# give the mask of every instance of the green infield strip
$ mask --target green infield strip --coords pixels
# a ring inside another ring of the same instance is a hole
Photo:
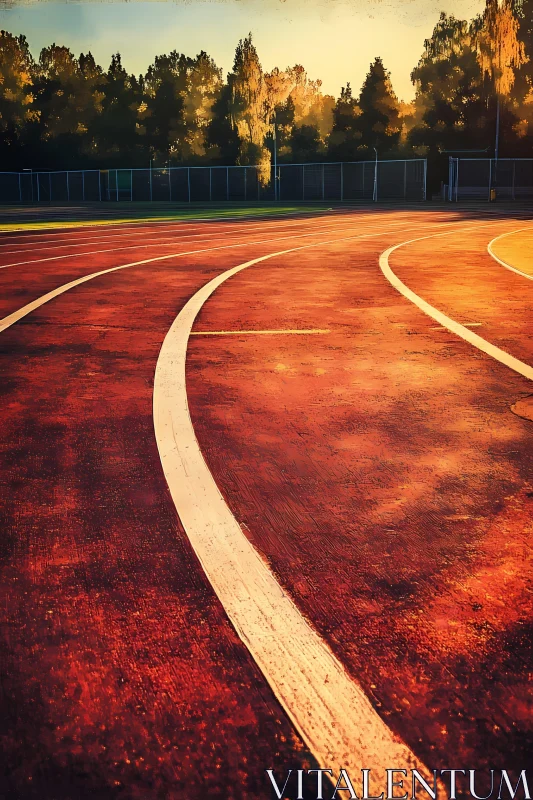
[[[83,214],[78,217],[72,209],[60,207],[44,210],[43,216],[39,219],[39,209],[28,211],[34,218],[23,221],[21,209],[16,207],[0,207],[0,232],[25,231],[45,229],[57,229],[142,223],[153,222],[228,220],[228,219],[307,214],[319,214],[333,209],[325,205],[319,206],[287,205],[289,206],[225,207],[197,207],[167,211],[162,209],[134,209],[116,208],[116,215],[110,208],[105,208],[106,217],[99,217],[97,209],[83,208]],[[9,221],[10,214],[14,217],[13,221]]]

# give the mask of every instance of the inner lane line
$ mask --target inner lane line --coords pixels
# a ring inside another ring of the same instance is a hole
[[[497,241],[505,237],[524,231],[530,231],[533,229],[529,226],[501,234],[490,241],[487,246],[487,250],[490,256],[503,267],[529,280],[533,280],[533,274],[526,273],[511,265],[498,257],[495,253],[493,247]]]
[[[379,258],[379,267],[386,278],[396,290],[415,305],[427,315],[439,323],[442,327],[447,329],[478,349],[529,380],[533,380],[533,367],[520,360],[476,334],[464,325],[454,320],[430,304],[414,292],[399,279],[390,266],[389,260],[392,253],[401,248],[420,241],[447,235],[453,235],[462,231],[449,231],[440,233],[419,237],[400,243],[389,248],[382,253]]]
[[[33,259],[0,265],[0,269],[5,269],[9,267],[30,265],[31,264],[62,260],[70,258],[74,259],[84,256],[113,252],[121,250],[140,249],[158,246],[151,244],[137,244],[121,246],[121,245],[99,250],[65,254],[56,256],[51,256],[39,259]],[[321,233],[325,233],[346,230],[350,229],[345,227],[341,228],[337,227],[329,228],[322,226],[309,233],[303,234],[295,234],[292,238],[299,236],[319,235]],[[204,237],[188,241],[187,244],[203,243],[205,241]],[[285,237],[275,236],[267,240],[263,240],[261,243],[278,240]],[[244,234],[237,234],[226,238],[242,239]],[[175,240],[171,239],[167,243],[160,245],[170,247]],[[348,227],[352,227],[354,223],[352,222]],[[225,238],[218,234],[219,238]],[[252,245],[258,242],[251,242]]]
[[[200,336],[213,336],[236,335],[242,335],[259,334],[266,335],[289,334],[297,335],[300,334],[326,334],[331,333],[331,329],[280,329],[278,330],[256,330],[216,331],[191,331],[189,335]]]
[[[189,339],[195,319],[207,300],[222,283],[248,267],[295,252],[349,241],[361,237],[348,237],[304,245],[258,257],[225,271],[204,285],[182,308],[165,337],[156,365],[153,395],[154,430],[163,470],[178,515],[203,569],[235,629],[298,732],[319,763],[356,772],[369,764],[379,771],[395,763],[416,768],[428,778],[430,773],[401,739],[393,733],[375,710],[359,684],[351,678],[324,640],[304,617],[245,534],[226,503],[203,457],[190,416],[186,385],[186,359]]]
[[[185,256],[236,248],[285,240],[320,235],[315,231],[305,234],[296,234],[289,236],[270,238],[266,240],[239,243],[219,246],[197,250],[168,254],[125,264],[95,272],[74,280],[62,285],[20,308],[0,320],[0,334],[24,317],[51,300],[75,287],[98,277],[128,268]],[[385,228],[380,231],[369,234],[362,234],[351,238],[362,239],[385,235],[402,231],[419,230],[420,224],[413,227],[401,228],[397,226]],[[442,223],[434,223],[426,227],[434,227]],[[449,225],[458,224],[453,222],[444,224]],[[351,228],[345,228],[337,230],[348,230]],[[476,220],[473,224],[479,225]]]

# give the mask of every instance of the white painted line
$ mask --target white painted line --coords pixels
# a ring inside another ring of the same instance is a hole
[[[173,253],[133,262],[92,273],[64,284],[45,294],[0,320],[0,333],[43,305],[64,293],[84,283],[101,276],[128,268],[185,256],[236,248],[245,247],[252,245],[270,243],[274,241],[280,241],[296,238],[300,239],[319,235],[315,230],[311,233],[271,238],[266,240],[250,241],[235,244],[219,246],[184,252]],[[365,234],[350,238],[370,238],[387,234],[390,230],[384,230],[371,234]],[[402,230],[410,230],[409,227]]]
[[[419,241],[459,232],[461,231],[453,231],[437,234],[420,237],[403,242],[389,248],[380,255],[379,265],[383,273],[392,286],[421,310],[440,324],[475,347],[511,369],[529,379],[533,381],[533,367],[523,362],[484,339],[463,325],[452,319],[425,301],[405,285],[395,274],[390,267],[389,260],[391,254],[400,248]]]
[[[329,329],[295,329],[249,330],[235,330],[231,331],[227,330],[215,331],[191,331],[189,335],[200,336],[219,336],[234,335],[238,336],[243,335],[257,334],[264,335],[282,335],[289,334],[293,335],[308,334],[327,334],[332,331]]]
[[[10,267],[27,265],[52,261],[77,258],[90,255],[94,255],[118,251],[118,250],[141,249],[158,245],[147,244],[147,245],[136,243],[132,245],[124,245],[116,244],[112,247],[93,251],[87,251],[27,260],[0,265],[0,269],[5,269]],[[322,226],[314,229],[310,234],[298,234],[294,236],[318,235],[321,232],[327,233],[328,232],[347,230],[347,227],[339,228],[337,227],[329,228]],[[263,243],[291,237],[285,237],[271,236],[269,239],[260,241]],[[205,234],[201,238],[189,240],[188,244],[203,243]],[[246,230],[239,234],[236,233],[233,238],[238,238],[247,232]],[[168,244],[161,244],[161,246],[169,246],[175,241],[172,237]],[[256,226],[266,234],[263,226]],[[217,232],[216,236],[222,238],[221,234]],[[257,244],[258,242],[251,241],[250,244]],[[178,242],[185,238],[190,238],[188,237],[181,237]],[[354,225],[351,222],[350,228]],[[329,220],[326,225],[331,223]]]
[[[476,327],[480,327],[484,324],[483,323],[477,322],[473,323],[464,323],[464,326],[468,328]],[[437,331],[443,331],[448,329],[441,326],[435,326],[430,328],[430,330]]]
[[[186,359],[188,342],[195,319],[205,302],[222,283],[246,268],[269,259],[313,247],[335,244],[347,239],[337,239],[332,242],[316,243],[277,252],[242,263],[211,280],[185,304],[165,337],[156,366],[153,401],[155,435],[164,473],[180,519],[205,572],[234,627],[300,735],[321,766],[338,770],[342,767],[354,773],[370,766],[379,772],[395,764],[427,771],[407,746],[393,734],[374,709],[358,683],[351,678],[325,642],[304,618],[295,604],[280,586],[271,570],[246,537],[223,498],[203,457],[190,418],[186,388]]]
[[[173,222],[180,223],[188,223],[262,218],[275,220],[281,218],[309,214],[323,214],[327,209],[321,208],[310,208],[305,210],[288,212],[278,211],[271,211],[262,213],[232,214],[203,217],[168,217],[164,219],[154,219],[146,218],[137,220],[133,219],[126,219],[122,221],[102,219],[98,222],[92,222],[86,223],[82,220],[77,220],[70,224],[52,224],[48,226],[40,224],[36,221],[29,221],[25,223],[18,223],[23,226],[6,230],[1,229],[6,225],[17,223],[0,222],[0,236],[25,232],[36,232],[58,230],[76,230],[80,228],[96,228],[101,227],[108,228],[113,226],[120,228],[125,226],[169,224]],[[338,209],[340,213],[344,209]],[[49,221],[54,223],[53,218]]]
[[[531,226],[524,228],[520,228],[500,235],[491,240],[487,246],[487,250],[490,256],[502,266],[507,269],[529,280],[533,280],[533,274],[531,275],[520,270],[512,266],[498,257],[494,252],[493,247],[496,242],[505,237],[524,231],[532,231]]]
[[[161,239],[160,232],[173,233],[172,240],[190,238],[200,234],[205,237],[210,236],[218,236],[229,231],[247,232],[251,230],[264,229],[271,227],[277,230],[281,227],[293,227],[314,224],[323,217],[309,219],[285,220],[281,217],[263,220],[258,225],[250,224],[245,226],[236,224],[232,225],[228,224],[216,226],[218,230],[213,230],[213,226],[209,226],[209,230],[204,232],[201,225],[170,224],[163,228],[152,228],[147,226],[147,230],[124,230],[118,229],[109,236],[104,233],[86,237],[69,237],[61,238],[50,235],[46,238],[52,240],[53,244],[43,247],[36,241],[32,241],[26,236],[18,246],[27,245],[23,249],[11,250],[3,250],[2,255],[31,252],[38,245],[39,251],[67,248],[86,243],[104,243],[109,240],[118,241],[134,237],[145,237],[149,234],[158,234],[156,241]],[[14,246],[12,242],[0,244],[0,249]],[[191,229],[195,232],[183,236],[175,235]],[[331,224],[331,217],[324,222]],[[56,244],[56,242],[68,242],[68,244]],[[359,217],[362,222],[367,219]],[[271,226],[265,224],[272,221]],[[77,232],[74,228],[73,233]]]

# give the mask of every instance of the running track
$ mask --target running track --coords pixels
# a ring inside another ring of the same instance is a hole
[[[530,393],[532,282],[500,265],[485,249],[493,237],[528,226],[528,214],[434,211],[334,212],[327,214],[260,220],[136,224],[0,235],[0,302],[3,394],[2,681],[3,796],[26,798],[270,797],[264,768],[279,772],[324,762],[327,743],[296,694],[282,695],[277,661],[261,663],[265,634],[248,643],[220,587],[209,570],[209,552],[198,562],[186,507],[178,517],[173,491],[159,435],[154,434],[154,371],[175,342],[164,339],[180,311],[206,284],[238,265],[254,262],[220,284],[199,310],[187,348],[187,395],[194,431],[206,463],[238,528],[282,593],[281,610],[290,602],[312,633],[363,698],[353,717],[370,701],[365,738],[357,744],[343,721],[353,765],[375,767],[383,735],[429,769],[453,767],[523,769],[531,748],[532,599],[531,594],[531,422],[512,414],[509,406]],[[383,252],[407,241],[388,257],[387,267],[415,296],[525,365],[522,373],[500,362],[428,315],[391,285],[379,262]],[[40,297],[97,272],[104,272],[40,304]],[[156,393],[173,392],[171,368]],[[374,762],[361,762],[375,733]]]

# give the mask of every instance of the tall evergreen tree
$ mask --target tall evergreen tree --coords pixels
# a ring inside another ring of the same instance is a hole
[[[145,104],[143,94],[143,81],[127,73],[122,64],[120,54],[116,53],[112,57],[110,65],[102,80],[101,86],[103,95],[101,113],[95,118],[92,129],[99,157],[109,166],[127,166],[145,164],[149,153],[143,146]]]
[[[184,117],[187,130],[185,158],[202,158],[209,154],[208,129],[214,114],[214,106],[221,93],[223,87],[222,72],[211,57],[206,52],[202,51],[190,62],[187,78],[187,88],[184,100]]]
[[[204,156],[208,147],[207,130],[213,114],[213,106],[221,90],[222,84],[221,72],[211,58],[203,51],[193,59],[173,50],[169,55],[157,56],[153,64],[149,67],[144,80],[146,103],[145,117],[146,141],[155,157],[161,157],[175,161],[190,160]]]
[[[206,147],[212,161],[221,165],[234,165],[239,157],[241,142],[236,126],[232,123],[232,91],[229,83],[224,83],[215,98],[211,109],[211,117],[206,129],[205,137],[206,141]]]
[[[38,121],[38,111],[34,108],[33,86],[35,65],[24,36],[15,36],[3,30],[0,33],[0,158],[4,164],[10,164],[12,169],[17,167],[21,155],[22,141],[29,125]]]
[[[518,107],[517,98],[513,94],[516,73],[526,62],[525,48],[519,34],[520,25],[513,0],[486,0],[485,12],[474,25],[479,60],[483,75],[489,88],[489,94],[495,108],[495,152],[498,153],[498,140],[502,140],[508,144],[516,138],[515,126],[518,121],[517,111]]]
[[[414,107],[414,124],[408,136],[408,142],[422,154],[436,155],[440,150],[467,149],[483,149],[489,145],[490,120],[483,91],[482,74],[473,33],[470,25],[466,22],[442,13],[430,39],[426,40],[423,54],[411,76],[416,88]]]
[[[272,114],[273,109],[269,107],[267,85],[256,49],[250,33],[245,39],[240,41],[236,49],[233,70],[228,79],[231,92],[230,112],[232,123],[239,138],[239,147],[238,164],[256,164],[261,168],[260,175],[263,183],[268,183],[270,179],[271,154],[265,145],[265,139],[273,125]]]
[[[515,11],[519,24],[518,35],[524,49],[525,60],[520,67],[515,70],[515,81],[513,89],[513,95],[518,107],[516,113],[518,121],[515,125],[516,140],[515,147],[517,155],[524,156],[529,156],[533,149],[533,0],[516,0]]]
[[[383,65],[381,58],[377,57],[371,65],[360,92],[358,103],[360,114],[358,118],[358,127],[361,133],[361,145],[369,151],[376,147],[381,155],[394,150],[399,144],[402,126],[400,116],[400,106],[391,84],[390,75]]]
[[[328,143],[328,151],[331,158],[338,161],[350,161],[357,160],[361,139],[361,133],[358,122],[360,111],[359,107],[354,97],[350,83],[347,83],[346,87],[342,87],[340,96],[337,100],[333,109],[333,124]]]
[[[187,89],[187,74],[190,59],[174,50],[168,55],[156,56],[154,63],[148,67],[144,82],[146,102],[145,121],[146,141],[153,155],[167,159],[171,156],[178,160],[182,160],[187,134],[184,115],[184,99]]]
[[[34,85],[35,106],[39,113],[39,122],[42,156],[46,165],[55,163],[67,168],[84,162],[93,149],[90,130],[102,107],[101,72],[90,53],[77,59],[68,48],[54,44],[41,50]]]

